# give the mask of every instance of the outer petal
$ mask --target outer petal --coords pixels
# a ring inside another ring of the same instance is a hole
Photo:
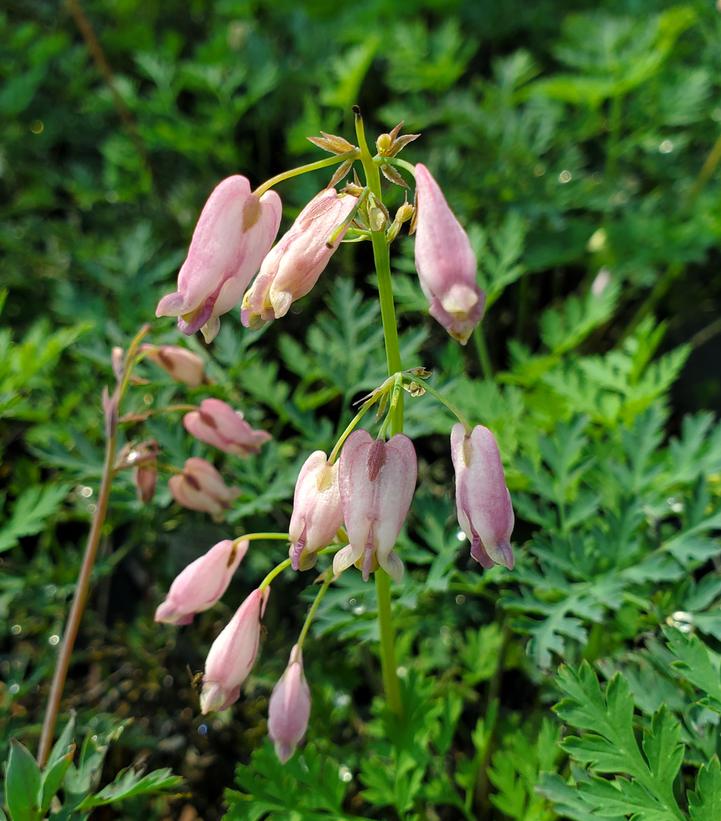
[[[184,416],[183,423],[189,433],[200,440],[229,453],[245,456],[258,452],[263,443],[270,440],[272,436],[264,431],[254,430],[243,418],[242,413],[236,411],[223,401],[211,398],[203,401],[198,411],[192,411]]]
[[[344,520],[350,543],[356,551],[362,551],[368,541],[371,521],[375,516],[377,485],[370,480],[368,466],[370,452],[375,440],[364,430],[359,430],[352,433],[344,444],[340,460],[339,484]]]
[[[377,562],[398,582],[402,578],[403,566],[399,557],[392,551],[408,511],[415,486],[417,469],[415,453],[411,440],[402,434],[396,435],[388,442],[373,440],[366,431],[355,431],[348,439],[341,454],[340,487],[344,518],[351,546],[336,554],[333,570],[337,573],[354,562],[362,560],[362,575],[366,580]]]
[[[230,540],[224,540],[215,545],[203,555],[185,567],[173,582],[165,599],[156,610],[155,621],[175,624],[186,624],[191,622],[195,614],[210,608],[220,599],[226,590],[235,571],[248,550],[249,542],[245,540],[237,544]]]
[[[219,326],[218,317],[232,308],[257,270],[261,260],[271,245],[279,225],[281,213],[280,199],[275,192],[268,192],[259,199],[251,193],[248,180],[244,177],[236,175],[221,182],[211,194],[202,211],[193,235],[187,257],[178,275],[178,291],[162,298],[155,313],[159,316],[168,315],[179,316],[179,328],[186,333],[192,333],[202,327],[207,340],[215,335]]]
[[[294,301],[305,295],[313,288],[346,231],[341,232],[334,246],[329,247],[326,243],[333,230],[343,222],[355,206],[358,198],[348,195],[338,195],[334,187],[322,191],[307,204],[289,230],[265,258],[256,281],[244,297],[241,313],[241,321],[248,327],[257,327],[265,322],[284,316]]]
[[[191,387],[196,387],[203,383],[204,376],[204,362],[198,355],[186,349],[177,346],[167,345],[158,346],[147,344],[140,347],[144,355],[161,367],[175,379]]]
[[[392,549],[395,544],[408,512],[415,488],[417,476],[417,459],[412,441],[404,434],[396,434],[385,445],[385,461],[380,473],[379,516],[376,529],[379,557]]]
[[[343,521],[338,478],[339,464],[328,465],[327,457],[324,451],[315,451],[308,458],[301,469],[295,487],[293,510],[289,527],[289,534],[291,543],[290,552],[294,569],[299,569],[303,563],[307,565],[313,553],[331,542]]]
[[[420,163],[415,167],[416,173],[417,212],[415,253],[415,260],[421,286],[429,301],[431,315],[445,327],[452,336],[465,344],[475,326],[482,316],[485,298],[476,281],[476,259],[467,235],[448,205],[440,188],[426,167]]]
[[[510,539],[514,524],[514,515],[497,445],[491,431],[479,424],[468,436],[462,425],[456,424],[451,433],[451,448],[456,477],[456,498],[459,523],[472,543],[471,554],[482,566],[489,567],[493,563],[502,564],[512,570],[514,562]]]
[[[283,675],[274,687],[269,704],[268,732],[275,745],[276,752],[282,764],[289,759],[304,736],[307,729],[311,706],[310,692],[304,675],[301,651],[296,644],[292,649],[288,665]]]
[[[186,461],[181,474],[171,477],[168,483],[171,492],[178,503],[191,509],[207,512],[216,515],[220,514],[238,494],[238,490],[227,486],[218,472],[211,464],[202,458],[192,457]]]
[[[201,709],[203,713],[226,709],[238,697],[241,686],[249,674],[256,660],[260,638],[260,620],[264,611],[269,593],[269,587],[263,591],[256,589],[246,598],[230,621],[212,644],[206,661],[201,698]]]

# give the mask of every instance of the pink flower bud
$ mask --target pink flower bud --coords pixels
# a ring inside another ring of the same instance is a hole
[[[286,763],[294,753],[297,746],[302,740],[307,729],[311,706],[310,692],[304,674],[301,649],[296,644],[292,649],[286,670],[273,689],[269,703],[268,733],[275,746],[276,753],[281,763]]]
[[[209,513],[217,516],[227,509],[240,491],[236,487],[229,488],[224,482],[221,476],[214,466],[204,459],[196,457],[192,457],[186,460],[182,473],[171,477],[168,484],[174,499],[181,505],[190,509]]]
[[[138,465],[134,472],[134,481],[136,488],[138,500],[146,505],[154,498],[157,481],[157,462],[153,461]]]
[[[201,357],[185,348],[169,345],[158,346],[146,344],[140,348],[146,357],[162,368],[176,380],[192,387],[196,387],[203,383],[204,375],[204,363]]]
[[[212,547],[203,555],[185,567],[172,583],[164,601],[156,608],[155,621],[177,625],[185,625],[192,622],[195,614],[206,610],[213,606],[224,594],[236,569],[248,550],[249,543],[247,540],[237,543],[230,540],[224,540]]]
[[[449,207],[440,188],[426,167],[418,163],[415,167],[417,204],[415,262],[422,290],[430,302],[429,312],[448,332],[451,336],[462,344],[466,344],[473,330],[482,317],[486,296],[476,283],[477,262],[466,233]]]
[[[470,433],[466,433],[464,426],[457,422],[451,432],[451,450],[456,479],[456,500],[458,521],[471,543],[471,555],[483,568],[490,568],[494,563],[503,565],[510,569],[515,565],[510,539],[514,524],[514,515],[498,448],[493,435],[489,429],[480,425],[475,426]]]
[[[281,199],[272,189],[258,199],[251,191],[247,178],[236,175],[223,180],[212,192],[202,211],[194,231],[187,257],[178,275],[177,292],[162,297],[156,309],[156,316],[177,316],[179,329],[188,336],[201,328],[206,342],[211,342],[219,330],[219,317],[233,308],[238,302],[271,246],[279,227],[282,211]]]
[[[256,660],[260,639],[260,620],[264,612],[270,590],[267,586],[264,590],[256,589],[242,603],[230,621],[214,641],[207,656],[200,700],[201,712],[205,714],[226,709],[239,698],[241,686],[249,674]]]
[[[263,260],[258,277],[243,298],[241,320],[246,327],[254,328],[286,314],[293,302],[309,293],[314,286],[345,233],[346,228],[340,233],[331,247],[326,244],[333,231],[347,218],[357,202],[357,197],[347,194],[339,195],[333,187],[322,190],[307,204],[289,230],[279,241]]]
[[[226,403],[218,399],[210,398],[202,402],[199,409],[184,415],[183,422],[186,430],[196,438],[225,452],[241,456],[247,456],[258,452],[263,444],[272,438],[267,432],[253,429],[244,419],[242,413],[233,409]]]
[[[343,517],[338,480],[338,463],[329,466],[325,452],[316,450],[308,457],[300,471],[295,488],[293,510],[289,527],[289,534],[291,543],[289,554],[294,569],[307,570],[315,564],[315,552],[329,544],[343,522]]]
[[[350,544],[335,555],[332,569],[336,575],[358,561],[365,581],[374,569],[377,562],[397,583],[401,580],[404,568],[402,562],[393,549],[410,506],[416,482],[417,466],[415,451],[411,440],[403,434],[397,434],[387,442],[372,439],[368,432],[360,429],[349,436],[343,448],[340,463],[340,490],[344,518]]]

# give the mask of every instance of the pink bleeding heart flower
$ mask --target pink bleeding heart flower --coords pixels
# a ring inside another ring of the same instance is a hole
[[[219,317],[233,308],[238,302],[271,246],[278,230],[282,213],[281,199],[275,191],[268,191],[259,198],[251,192],[248,179],[238,174],[223,180],[212,192],[202,211],[194,231],[187,257],[178,275],[177,292],[164,296],[157,305],[156,316],[177,316],[179,329],[188,336],[201,329],[207,343],[217,335],[220,326]]]
[[[297,746],[302,740],[306,732],[310,715],[311,703],[310,691],[304,675],[302,656],[302,651],[296,644],[292,649],[286,670],[273,689],[269,703],[268,733],[274,744],[277,756],[281,763],[286,763],[294,753]]]
[[[477,424],[469,434],[460,422],[453,427],[451,435],[451,451],[456,479],[456,499],[458,522],[471,543],[471,555],[483,568],[491,568],[494,563],[503,565],[510,569],[514,567],[514,558],[510,542],[514,521],[514,514],[499,452],[494,436],[488,428]]]
[[[248,550],[249,540],[238,542],[223,540],[211,548],[204,554],[185,567],[172,583],[166,597],[156,610],[154,621],[177,625],[185,625],[192,622],[195,614],[206,610],[213,606],[224,594],[236,569]]]
[[[187,459],[181,473],[170,478],[169,487],[174,498],[179,504],[189,509],[209,513],[217,517],[226,510],[239,493],[237,488],[227,486],[214,466],[204,459],[197,457]]]
[[[257,656],[260,640],[261,619],[264,613],[271,588],[267,587],[262,590],[257,588],[244,600],[230,621],[214,641],[207,656],[200,699],[201,710],[203,714],[225,710],[239,698],[241,686],[245,681],[253,667]]]
[[[347,228],[341,231],[331,246],[327,244],[330,235],[350,214],[357,202],[357,197],[347,194],[338,194],[335,188],[327,188],[320,192],[306,205],[288,231],[271,250],[263,261],[257,278],[242,300],[241,321],[246,327],[255,328],[285,315],[293,302],[308,294],[315,285],[343,237]]]
[[[447,331],[451,336],[462,344],[466,344],[473,330],[481,319],[485,303],[485,293],[478,287],[476,279],[477,262],[467,234],[451,210],[438,184],[424,165],[415,165],[417,207],[415,251],[415,263],[421,287],[430,303],[429,312]]]
[[[143,355],[162,368],[176,380],[192,387],[198,387],[204,381],[204,363],[200,356],[184,348],[171,345],[164,345],[158,346],[144,343],[141,348]]]
[[[307,459],[301,469],[295,487],[293,510],[289,526],[290,548],[289,553],[293,569],[307,570],[315,564],[316,552],[330,543],[343,522],[343,517],[338,479],[338,461],[330,466],[324,451],[315,451]]]
[[[350,544],[336,553],[333,564],[334,574],[338,574],[358,561],[365,581],[378,563],[397,583],[402,579],[404,565],[393,549],[410,506],[416,483],[417,463],[415,451],[411,440],[403,434],[394,435],[388,442],[372,439],[367,431],[359,430],[349,436],[343,448],[340,461],[340,490],[345,524]]]
[[[261,446],[272,438],[267,432],[253,429],[243,418],[243,414],[219,399],[210,398],[202,401],[198,410],[192,411],[184,416],[183,421],[186,430],[196,438],[225,452],[241,456],[248,456],[259,452]]]

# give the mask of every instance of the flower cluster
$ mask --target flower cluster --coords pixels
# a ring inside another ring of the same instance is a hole
[[[343,163],[331,182],[303,208],[288,231],[273,245],[280,224],[281,200],[269,187],[284,174],[251,192],[247,178],[234,175],[217,186],[203,209],[178,278],[177,291],[160,299],[157,316],[177,315],[180,330],[189,335],[200,329],[208,342],[218,333],[219,317],[241,302],[241,324],[252,329],[286,315],[293,303],[311,291],[342,241],[367,239],[389,245],[407,221],[415,235],[415,261],[421,287],[429,302],[429,312],[455,340],[465,344],[482,318],[486,296],[477,284],[476,259],[467,235],[427,167],[396,160],[396,154],[417,135],[400,136],[400,126],[377,140],[378,154],[371,158],[361,129],[358,148],[331,134],[313,140]],[[288,554],[246,598],[212,644],[205,663],[200,701],[202,713],[224,710],[237,700],[258,656],[263,618],[273,579],[287,567],[303,572],[315,566],[320,555],[332,554],[332,563],[317,577],[322,583],[284,672],[270,695],[268,729],[280,760],[286,762],[305,735],[312,705],[303,666],[303,648],[310,622],[325,591],[338,575],[355,566],[366,581],[378,571],[401,583],[405,567],[395,548],[413,499],[418,473],[415,446],[394,421],[402,390],[416,396],[429,393],[445,401],[427,382],[427,371],[396,371],[367,398],[330,453],[319,450],[308,455],[298,474],[287,534],[250,534],[220,542],[181,571],[156,611],[156,621],[185,626],[221,598],[254,539],[277,538],[288,542]],[[458,524],[471,543],[470,556],[485,569],[497,564],[513,569],[514,558],[510,540],[515,518],[494,433],[482,425],[471,426],[460,417],[450,436]],[[266,432],[252,429],[241,414],[219,399],[206,398],[182,418],[186,430],[200,441],[241,458],[255,453],[271,438]],[[192,456],[168,484],[178,503],[219,517],[232,503],[239,490],[227,486],[216,469],[204,459]],[[146,346],[145,356],[191,387],[203,385],[204,376],[192,354],[169,346]],[[392,220],[379,194],[379,169],[389,181],[407,187],[397,168],[411,172],[415,179],[415,204],[405,203]],[[373,405],[387,415],[376,438],[356,425]],[[355,181],[340,192],[333,186],[346,175],[357,158],[363,163],[368,185]]]

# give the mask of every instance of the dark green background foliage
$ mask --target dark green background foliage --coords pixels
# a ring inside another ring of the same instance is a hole
[[[208,456],[243,493],[224,524],[177,508],[162,481],[155,504],[141,507],[126,473],[116,481],[91,599],[65,693],[87,758],[71,766],[64,790],[98,791],[131,764],[173,770],[184,784],[153,774],[176,798],[128,792],[132,771],[103,794],[130,793],[116,817],[234,818],[404,818],[619,819],[717,821],[721,816],[719,741],[721,636],[719,554],[721,470],[719,359],[721,184],[713,148],[721,129],[721,15],[713,2],[423,2],[87,0],[81,5],[114,78],[110,86],[65,4],[13,0],[0,11],[0,246],[4,300],[0,338],[0,717],[3,760],[13,736],[35,750],[52,666],[97,490],[102,460],[101,386],[111,382],[110,353],[152,317],[158,296],[170,289],[201,205],[219,178],[242,172],[254,183],[319,155],[304,138],[322,129],[352,138],[351,105],[360,103],[372,134],[402,121],[423,135],[403,156],[429,165],[471,235],[490,302],[484,326],[495,378],[485,378],[475,341],[460,349],[429,317],[413,271],[412,242],[402,237],[392,250],[405,367],[424,364],[472,422],[490,425],[498,437],[516,510],[516,571],[478,569],[457,537],[447,436],[453,420],[430,396],[407,398],[407,427],[421,457],[416,502],[399,546],[409,571],[395,598],[407,720],[399,725],[381,702],[373,587],[347,572],[325,598],[305,658],[314,707],[306,747],[283,769],[265,740],[267,701],[308,605],[310,573],[275,582],[266,617],[262,659],[234,710],[204,721],[192,682],[210,643],[247,591],[284,554],[280,543],[254,544],[222,604],[179,631],[152,623],[153,611],[174,575],[215,541],[250,530],[286,530],[296,470],[311,449],[328,448],[350,417],[352,403],[383,379],[385,363],[368,247],[341,248],[315,291],[265,332],[245,332],[234,311],[211,347],[186,342],[205,357],[211,385],[186,391],[145,363],[126,411],[222,396],[275,437],[257,458],[224,457],[191,440],[174,417],[125,428],[127,439],[157,438],[164,464],[178,466],[191,454]],[[329,178],[321,172],[281,186],[287,219]],[[15,743],[15,771],[37,786],[41,778]],[[154,323],[153,342],[179,342],[171,320]]]

